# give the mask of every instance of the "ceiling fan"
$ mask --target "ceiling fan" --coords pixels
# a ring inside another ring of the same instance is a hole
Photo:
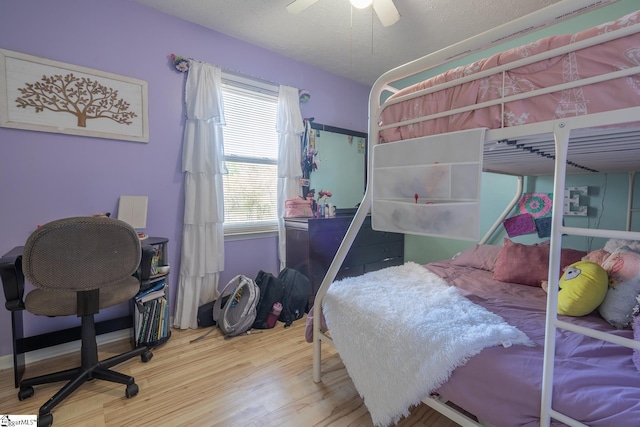
[[[392,0],[350,0],[350,3],[355,7],[361,9],[368,7],[372,4],[375,11],[383,26],[391,26],[399,20],[400,15]],[[285,7],[288,11],[288,12],[296,14],[301,12],[320,0],[295,0]]]

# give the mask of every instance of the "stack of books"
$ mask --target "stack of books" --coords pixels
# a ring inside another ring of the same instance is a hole
[[[169,313],[169,308],[165,293],[166,284],[165,279],[157,281],[154,285],[134,296],[135,313],[134,338],[136,347],[143,345],[156,345],[164,341],[170,336]]]

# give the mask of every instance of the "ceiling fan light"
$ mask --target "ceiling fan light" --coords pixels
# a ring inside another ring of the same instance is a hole
[[[351,5],[356,8],[361,9],[363,9],[369,6],[373,3],[373,0],[350,0]]]

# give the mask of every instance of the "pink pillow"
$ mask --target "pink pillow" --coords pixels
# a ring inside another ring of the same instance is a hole
[[[468,248],[453,258],[451,264],[458,266],[475,268],[489,271],[493,271],[499,251],[500,251],[501,247],[497,245],[488,245],[478,244]]]
[[[542,281],[547,280],[548,276],[548,266],[550,245],[546,244],[525,245],[513,242],[509,239],[505,237],[503,245],[499,252],[494,269],[494,279],[499,281],[515,283],[532,286],[541,286]],[[562,249],[561,254],[561,272],[565,267],[581,260],[586,254],[586,252],[570,249]]]
[[[610,256],[610,252],[603,250],[605,249],[598,249],[588,253],[582,260],[594,262],[602,266],[605,260]]]

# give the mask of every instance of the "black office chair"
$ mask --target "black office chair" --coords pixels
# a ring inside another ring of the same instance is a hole
[[[133,377],[108,369],[135,356],[140,356],[143,362],[150,361],[152,354],[147,347],[141,347],[102,361],[98,360],[94,315],[100,310],[130,300],[140,290],[140,281],[132,274],[138,270],[141,258],[141,245],[136,231],[127,223],[114,219],[95,217],[78,217],[53,221],[37,229],[27,240],[22,257],[22,270],[26,278],[36,288],[27,294],[23,307],[33,314],[45,316],[59,316],[76,315],[81,317],[81,366],[76,368],[27,379],[21,381],[18,396],[20,400],[33,396],[35,385],[67,380],[67,384],[39,409],[38,426],[50,426],[53,422],[52,410],[82,384],[93,379],[101,379],[126,385],[125,397],[130,398],[139,393]],[[18,272],[14,280],[24,290],[23,278]]]

